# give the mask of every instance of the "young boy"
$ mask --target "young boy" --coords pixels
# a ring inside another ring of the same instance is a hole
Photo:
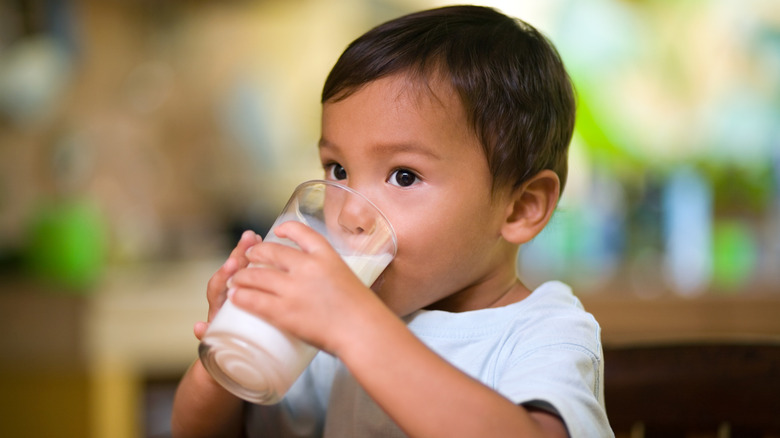
[[[553,46],[532,27],[489,8],[463,6],[434,9],[398,18],[371,30],[348,46],[325,81],[319,151],[327,179],[339,181],[366,195],[387,215],[398,236],[397,256],[370,290],[360,282],[323,238],[301,224],[287,223],[276,232],[296,242],[302,250],[262,243],[257,235],[246,231],[231,256],[208,283],[209,321],[226,299],[323,350],[279,405],[269,406],[247,405],[221,388],[197,361],[182,379],[174,404],[173,427],[178,436],[232,436],[423,437],[603,437],[612,435],[604,410],[600,328],[563,283],[549,282],[531,292],[516,276],[515,263],[518,246],[529,241],[545,227],[555,207],[566,178],[568,146],[574,125],[574,100],[570,81]],[[200,339],[208,324],[198,323],[194,333]],[[246,267],[251,262],[266,267]]]

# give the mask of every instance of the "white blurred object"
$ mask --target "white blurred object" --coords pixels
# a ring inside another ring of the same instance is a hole
[[[66,49],[54,39],[44,36],[38,36],[20,40],[0,54],[0,111],[16,122],[21,123],[37,119],[45,115],[64,89],[69,80],[71,71],[71,59]]]

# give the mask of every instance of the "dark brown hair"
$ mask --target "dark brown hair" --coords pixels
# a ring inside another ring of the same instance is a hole
[[[406,15],[375,27],[351,43],[335,64],[325,82],[322,94],[322,103],[344,99],[368,83],[391,74],[403,72],[415,79],[427,80],[438,74],[449,81],[460,97],[471,125],[482,144],[493,179],[494,188],[506,186],[516,188],[541,170],[550,169],[558,174],[563,189],[567,174],[567,152],[574,126],[575,106],[572,85],[556,49],[542,34],[525,22],[507,16],[491,8],[475,6],[449,6]]]

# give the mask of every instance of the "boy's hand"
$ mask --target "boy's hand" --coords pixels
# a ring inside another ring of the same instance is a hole
[[[194,334],[199,341],[207,330],[210,323],[227,298],[228,280],[239,270],[247,266],[249,262],[246,254],[249,249],[263,240],[258,235],[252,231],[247,230],[242,235],[237,245],[233,250],[226,261],[211,278],[207,285],[207,298],[209,306],[207,322],[197,322],[194,327]]]
[[[287,222],[276,228],[275,233],[280,237],[290,239],[302,249],[276,244],[255,245],[247,254],[253,266],[239,271],[233,276],[231,286],[232,299],[235,304],[259,316],[271,324],[289,332],[310,344],[333,354],[338,354],[339,346],[349,344],[348,338],[356,333],[353,327],[359,326],[364,307],[374,305],[384,306],[377,296],[360,281],[325,238],[305,225],[295,222]]]

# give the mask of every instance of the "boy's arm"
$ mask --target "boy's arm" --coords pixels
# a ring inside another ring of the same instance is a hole
[[[171,424],[173,437],[238,437],[242,435],[243,402],[228,392],[212,379],[198,359],[190,368],[180,382],[175,395]]]
[[[488,387],[464,374],[441,358],[416,338],[397,317],[385,309],[376,308],[362,314],[365,319],[353,336],[348,337],[336,353],[364,389],[409,436],[428,437],[518,436],[529,437],[567,437],[567,432],[561,418],[541,410],[530,411],[513,403]]]

